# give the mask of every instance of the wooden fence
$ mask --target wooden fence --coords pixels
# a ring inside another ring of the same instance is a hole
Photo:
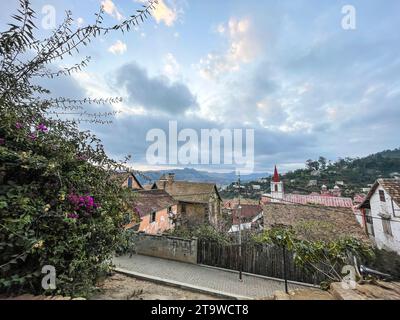
[[[282,248],[275,246],[242,244],[242,271],[244,272],[276,278],[284,279],[283,256],[284,252]],[[198,247],[198,263],[211,266],[234,270],[239,270],[239,245],[221,245],[215,242],[199,240]],[[293,256],[290,252],[286,251],[286,275],[288,280],[318,285],[322,282],[327,279],[322,273],[312,272],[295,264]]]

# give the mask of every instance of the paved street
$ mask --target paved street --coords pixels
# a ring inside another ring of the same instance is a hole
[[[239,282],[238,278],[238,274],[227,271],[214,269],[206,267],[173,261],[157,258],[138,255],[134,255],[133,257],[125,256],[114,258],[114,262],[117,268],[122,269],[150,277],[155,277],[192,286],[194,286],[239,296],[253,299],[273,296],[275,291],[284,291],[284,282],[246,275],[243,275],[243,282]],[[310,287],[289,283],[289,290],[300,289],[306,289]]]

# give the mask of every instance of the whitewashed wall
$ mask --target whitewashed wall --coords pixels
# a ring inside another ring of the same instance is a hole
[[[380,249],[385,249],[395,251],[400,255],[400,214],[399,207],[395,203],[391,201],[391,198],[381,186],[379,186],[373,195],[370,200],[371,210],[371,214],[373,218],[373,223],[375,235],[375,241],[377,245]],[[393,237],[385,234],[383,230],[382,222],[381,217],[379,214],[384,212],[391,215],[391,226]],[[386,202],[381,202],[379,195],[379,190],[383,190],[385,192],[385,196]],[[393,206],[394,208],[396,217],[393,216]]]

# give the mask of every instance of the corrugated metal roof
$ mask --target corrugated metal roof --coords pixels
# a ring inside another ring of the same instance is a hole
[[[314,204],[331,207],[336,207],[353,208],[353,200],[350,198],[339,197],[315,195],[307,195],[289,194],[285,194],[283,200],[283,201],[296,204]]]

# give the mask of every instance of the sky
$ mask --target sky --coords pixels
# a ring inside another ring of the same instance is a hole
[[[103,140],[106,150],[112,158],[121,159],[129,153],[133,156],[132,167],[142,170],[166,167],[150,165],[146,159],[146,152],[150,144],[145,138],[149,130],[159,128],[167,131],[169,121],[177,121],[179,130],[189,128],[199,132],[203,129],[254,129],[254,170],[258,172],[271,172],[275,163],[284,171],[303,167],[306,160],[323,156],[334,161],[340,157],[358,157],[400,146],[400,31],[400,1],[356,0],[334,1],[310,0],[248,0],[160,0],[152,17],[130,33],[112,33],[95,40],[75,57],[58,62],[58,67],[72,65],[87,55],[93,58],[87,68],[71,77],[47,81],[43,85],[51,90],[54,96],[82,97],[123,97],[123,102],[117,105],[101,107],[120,111],[111,125],[92,125],[88,127]],[[105,10],[104,25],[112,25],[131,15],[143,4],[143,0],[33,0],[33,6],[37,13],[38,25],[37,35],[42,38],[52,31],[42,27],[49,5],[54,7],[58,24],[63,20],[65,10],[71,10],[77,26],[94,22],[94,13],[103,5]],[[2,31],[19,2],[13,0],[2,4],[0,15],[0,26]],[[342,22],[346,14],[341,11],[346,4],[355,8],[355,29],[343,29]],[[212,171],[231,171],[232,165],[197,165],[197,169]],[[181,164],[171,167],[187,167]]]

